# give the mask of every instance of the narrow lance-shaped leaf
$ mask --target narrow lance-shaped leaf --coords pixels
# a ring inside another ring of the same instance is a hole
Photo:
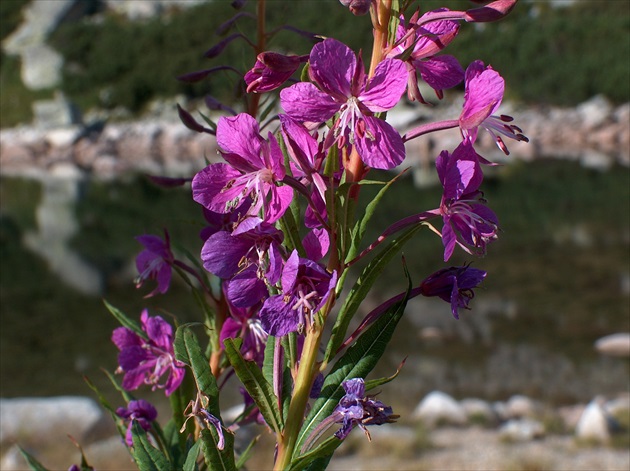
[[[199,391],[209,397],[208,411],[214,416],[219,417],[220,413],[218,406],[218,389],[215,378],[210,369],[208,360],[201,349],[196,337],[190,329],[190,324],[184,324],[178,328],[175,335],[174,348],[176,359],[190,366]]]
[[[164,471],[172,469],[172,467],[165,455],[159,450],[152,446],[148,439],[146,431],[140,425],[136,420],[132,425],[132,432],[133,446],[132,453],[138,467],[144,471]]]
[[[122,326],[128,328],[137,334],[143,339],[147,339],[147,334],[143,331],[138,323],[130,318],[123,312],[109,303],[105,300],[103,300],[106,307],[109,311],[118,321]]]
[[[325,361],[330,361],[334,356],[339,348],[342,344],[350,322],[352,318],[382,272],[391,259],[396,255],[403,245],[422,227],[418,225],[410,228],[388,243],[382,251],[375,257],[370,262],[365,268],[359,277],[357,281],[346,298],[337,317],[329,342],[326,349]]]
[[[202,429],[200,439],[202,452],[209,470],[216,471],[236,471],[233,449],[234,445],[234,434],[225,432],[224,437],[225,442],[223,451],[218,449],[218,437],[216,431],[212,427],[209,429]]]
[[[353,378],[365,378],[377,364],[392,336],[395,328],[402,316],[408,300],[408,294],[411,290],[411,283],[409,279],[407,294],[399,303],[394,305],[370,326],[335,364],[325,380],[320,397],[314,404],[312,409],[304,423],[299,435],[296,450],[300,450],[305,440],[318,424],[332,413],[345,392],[342,386],[343,381]]]
[[[183,467],[183,471],[198,471],[197,459],[200,451],[201,444],[201,440],[197,440],[194,444],[189,450],[185,461]]]
[[[226,339],[224,343],[226,355],[237,376],[258,407],[268,425],[277,433],[281,432],[283,427],[280,412],[278,409],[277,400],[271,385],[265,378],[262,371],[254,361],[245,361],[240,352],[241,339]]]

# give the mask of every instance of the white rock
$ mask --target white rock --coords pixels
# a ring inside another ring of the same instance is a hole
[[[576,109],[584,125],[588,128],[593,128],[601,125],[607,121],[613,112],[613,108],[610,102],[602,95],[597,95],[587,101],[579,105]]]
[[[412,415],[413,418],[421,420],[428,425],[431,426],[441,423],[454,424],[460,425],[466,423],[466,414],[464,409],[457,401],[447,394],[440,391],[433,391],[426,396],[415,409]]]
[[[543,437],[545,433],[544,426],[539,422],[532,419],[525,418],[523,419],[518,419],[510,420],[502,425],[499,430],[501,437],[511,440],[520,442],[529,441]]]
[[[482,420],[489,423],[496,421],[497,415],[490,404],[482,399],[474,398],[467,398],[460,401],[460,404],[464,410],[469,421],[471,420]]]
[[[609,422],[609,418],[602,406],[602,398],[595,398],[585,408],[577,424],[575,433],[577,438],[585,440],[590,440],[604,443],[609,441],[610,437]]]
[[[103,411],[95,401],[87,397],[62,396],[47,398],[28,398],[0,399],[0,443],[26,438],[35,439],[43,442],[50,441],[52,437],[64,437],[69,434],[79,440],[104,417]]]
[[[536,414],[538,407],[536,403],[531,399],[522,395],[514,395],[507,401],[505,413],[508,418],[532,417]]]
[[[600,353],[605,355],[623,357],[630,357],[630,333],[616,333],[598,339],[595,343],[595,349]]]

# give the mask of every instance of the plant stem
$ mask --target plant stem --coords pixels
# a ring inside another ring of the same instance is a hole
[[[266,0],[258,0],[257,7],[257,36],[256,53],[257,55],[264,51],[266,46],[265,16]],[[248,113],[255,118],[256,118],[258,111],[260,99],[260,94],[256,93],[253,93],[249,102]]]

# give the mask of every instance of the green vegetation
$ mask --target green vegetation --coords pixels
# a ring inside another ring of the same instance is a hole
[[[23,16],[23,9],[30,0],[5,0],[0,3],[0,41],[3,40],[17,28],[22,20]]]
[[[179,82],[174,78],[189,72],[227,63],[245,72],[254,62],[253,50],[240,40],[231,43],[217,59],[203,59],[202,54],[221,39],[214,32],[233,12],[224,2],[211,2],[173,14],[166,20],[158,18],[134,23],[110,14],[101,22],[83,22],[65,25],[54,35],[53,44],[67,57],[64,91],[84,108],[92,106],[112,107],[120,105],[137,112],[151,99],[179,94],[194,97],[209,93],[222,100],[228,100],[234,89],[242,85],[234,72],[222,72],[199,84],[192,85]],[[448,49],[459,57],[464,65],[477,58],[490,62],[505,75],[512,95],[527,102],[567,105],[575,105],[601,92],[615,102],[629,101],[630,64],[626,59],[630,54],[627,38],[630,22],[627,5],[623,2],[604,2],[589,0],[568,8],[553,8],[541,2],[519,4],[509,18],[500,23],[477,26],[464,24],[458,38]],[[323,35],[333,35],[356,49],[370,44],[371,25],[368,17],[354,18],[334,0],[269,2],[267,23],[270,31],[290,21],[295,27]],[[305,54],[310,50],[309,42],[287,31],[280,31],[269,44],[270,49]],[[255,25],[251,18],[242,18],[239,23],[242,32],[249,33]],[[453,0],[445,2],[453,8],[470,8],[470,1]],[[424,9],[438,7],[437,2],[423,2]],[[322,10],[326,12],[326,22],[321,21]],[[252,10],[254,1],[247,6]]]

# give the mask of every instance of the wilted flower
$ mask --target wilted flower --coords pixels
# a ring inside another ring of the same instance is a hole
[[[356,16],[361,16],[367,14],[369,10],[372,0],[339,0],[342,5],[348,7],[351,12]]]
[[[429,297],[436,296],[451,304],[451,312],[456,319],[459,319],[458,308],[469,309],[468,304],[474,296],[473,288],[476,288],[483,280],[486,276],[487,272],[467,266],[460,267],[450,267],[442,269],[432,274],[423,281],[420,286],[420,293],[425,296]]]
[[[146,431],[150,430],[152,423],[157,418],[157,411],[154,406],[144,399],[130,401],[127,408],[120,407],[116,410],[116,414],[127,422],[127,430],[125,438],[125,442],[129,447],[133,446],[132,431],[133,420],[135,421]]]
[[[146,297],[152,296],[159,292],[163,294],[169,289],[172,273],[172,265],[175,260],[170,248],[170,239],[167,231],[165,231],[165,237],[164,241],[158,237],[153,235],[143,235],[135,238],[146,248],[136,256],[136,266],[139,274],[136,280],[136,288],[140,288],[148,278],[157,280],[157,287],[150,293]]]
[[[342,385],[347,394],[342,398],[332,414],[335,418],[335,423],[341,423],[342,427],[334,435],[340,439],[346,438],[354,426],[359,426],[365,433],[369,440],[370,438],[369,433],[365,427],[368,425],[381,425],[387,423],[394,423],[399,416],[393,414],[392,408],[375,399],[365,396],[365,387],[364,380],[360,378],[355,378],[344,381]]]
[[[172,327],[159,316],[150,317],[146,308],[141,314],[141,328],[147,334],[148,340],[142,337],[127,327],[120,327],[115,329],[112,334],[112,341],[120,351],[118,358],[119,367],[117,371],[124,373],[122,387],[127,390],[137,389],[141,384],[151,385],[153,389],[164,388],[166,395],[170,396],[181,383],[184,377],[185,371],[184,364],[174,358]]]
[[[187,422],[190,418],[194,418],[203,426],[208,429],[213,428],[216,430],[218,440],[216,445],[218,450],[223,450],[225,442],[221,421],[207,410],[209,400],[207,396],[198,391],[195,400],[190,401],[184,412],[186,418],[180,430],[180,434],[185,430]]]

